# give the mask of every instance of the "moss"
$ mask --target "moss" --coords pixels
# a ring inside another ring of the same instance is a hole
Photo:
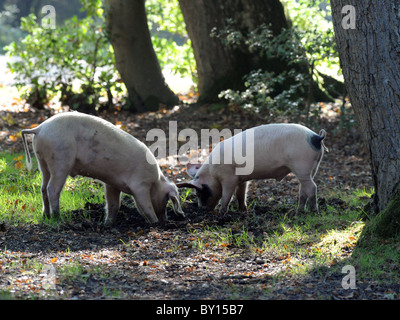
[[[400,238],[400,193],[398,192],[393,197],[386,208],[382,211],[368,223],[364,232],[364,237],[362,238],[368,239],[372,236],[384,239]]]

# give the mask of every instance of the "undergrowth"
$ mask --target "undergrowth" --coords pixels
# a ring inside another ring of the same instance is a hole
[[[398,270],[400,263],[400,253],[398,240],[392,239],[381,240],[372,237],[367,245],[357,245],[366,224],[371,223],[366,218],[363,208],[369,201],[373,191],[363,189],[344,193],[339,190],[330,191],[329,198],[325,198],[325,204],[320,210],[320,214],[310,214],[294,215],[290,204],[286,204],[284,208],[273,208],[268,212],[261,214],[253,201],[249,198],[250,208],[248,213],[232,219],[221,225],[212,225],[205,223],[202,227],[193,229],[187,228],[191,241],[190,247],[201,252],[216,250],[224,250],[226,256],[234,255],[243,250],[251,251],[264,265],[279,262],[284,268],[279,271],[280,275],[305,276],[322,268],[341,268],[346,265],[353,265],[357,271],[357,279],[367,279],[371,281],[400,281]],[[40,188],[41,176],[35,163],[30,173],[23,166],[21,156],[7,153],[0,155],[0,224],[6,222],[12,224],[54,224],[63,222],[49,220],[42,217],[42,204]],[[74,218],[70,215],[71,211],[84,208],[86,203],[104,203],[104,192],[101,184],[91,179],[78,177],[68,178],[60,198],[61,212],[64,222]],[[189,192],[181,192],[181,203],[190,202],[193,197]],[[174,242],[176,249],[180,247],[180,238]]]

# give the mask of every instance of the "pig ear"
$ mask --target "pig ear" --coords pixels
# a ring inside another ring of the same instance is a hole
[[[188,182],[175,183],[177,184],[175,185],[179,188],[193,188],[197,190],[201,190],[203,188],[195,183],[197,182],[190,181]]]
[[[202,165],[202,164],[199,163],[195,164],[187,163],[186,168],[188,175],[193,178]]]
[[[171,200],[173,205],[173,209],[176,214],[180,214],[183,217],[185,217],[185,215],[181,207],[180,203],[179,196],[176,195],[176,192],[170,192],[168,195],[170,200]]]

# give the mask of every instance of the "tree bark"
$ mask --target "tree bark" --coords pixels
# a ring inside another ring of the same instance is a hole
[[[111,42],[115,51],[116,66],[127,88],[130,101],[132,105],[132,111],[141,112],[158,109],[160,103],[170,106],[177,104],[179,100],[166,84],[158,61],[152,45],[150,33],[148,27],[145,6],[145,0],[105,0],[106,8],[107,26]]]
[[[278,0],[228,0],[224,1],[206,0],[178,0],[184,17],[188,33],[191,39],[197,67],[199,100],[204,102],[216,100],[218,95],[221,91],[229,88],[234,89],[241,89],[243,85],[243,76],[247,74],[252,70],[260,68],[265,69],[266,59],[260,59],[258,54],[232,48],[223,45],[220,39],[210,37],[211,31],[215,26],[219,31],[227,27],[227,19],[231,19],[234,23],[234,28],[242,33],[247,34],[262,24],[271,24],[272,31],[277,36],[283,29],[288,27],[283,7]]]
[[[376,213],[385,209],[399,188],[400,182],[400,44],[400,5],[398,0],[331,0],[333,20],[339,54],[346,86],[369,152],[375,190],[374,205]],[[351,12],[346,10],[342,14],[342,8],[347,5],[355,7],[355,22],[351,20]],[[353,23],[354,29],[348,28]]]

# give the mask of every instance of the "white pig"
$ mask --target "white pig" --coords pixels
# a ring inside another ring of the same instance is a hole
[[[81,175],[101,180],[105,185],[106,214],[105,223],[114,223],[120,206],[120,196],[121,192],[133,195],[139,212],[149,223],[155,223],[166,219],[166,205],[169,199],[172,200],[174,211],[184,216],[180,205],[178,189],[175,185],[167,180],[161,171],[153,155],[146,145],[109,122],[97,117],[77,112],[67,112],[52,117],[34,129],[22,130],[22,135],[28,170],[32,167],[30,154],[25,138],[25,134],[34,134],[33,148],[37,158],[42,176],[42,183],[41,190],[43,202],[43,214],[48,217],[52,215],[59,216],[59,198],[67,176]]]
[[[217,144],[203,165],[187,163],[187,173],[194,179],[188,182],[177,183],[178,188],[186,187],[193,188],[197,191],[199,207],[214,209],[220,199],[221,201],[220,212],[226,213],[233,194],[235,191],[241,212],[247,210],[246,202],[247,186],[249,180],[274,178],[279,181],[292,171],[300,181],[300,193],[297,211],[304,211],[307,200],[310,211],[318,211],[317,200],[317,187],[313,180],[323,156],[324,150],[328,151],[323,143],[326,133],[323,129],[318,135],[306,127],[296,124],[281,124],[263,125],[246,130]],[[245,163],[239,156],[246,152]],[[246,167],[250,167],[251,171],[242,170]]]

